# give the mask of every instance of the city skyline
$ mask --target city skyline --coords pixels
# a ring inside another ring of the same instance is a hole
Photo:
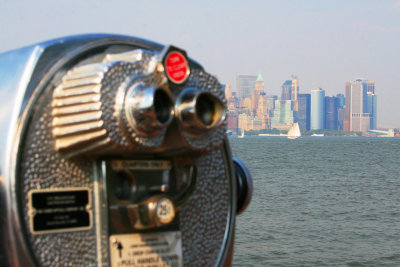
[[[165,2],[152,0],[139,2],[115,1],[111,3],[101,0],[57,2],[46,0],[30,1],[12,1],[0,0],[0,24],[9,26],[0,28],[0,53],[9,50],[66,35],[88,33],[114,33],[130,35],[165,44],[173,44],[186,50],[189,56],[204,66],[206,71],[217,76],[221,83],[234,83],[237,73],[257,75],[258,71],[262,71],[266,92],[279,96],[281,83],[293,74],[299,77],[300,94],[321,86],[326,92],[326,96],[344,92],[345,82],[359,78],[366,78],[375,82],[379,92],[379,103],[386,103],[378,106],[378,127],[400,127],[400,89],[395,79],[400,68],[400,0],[385,1],[367,0],[346,1],[342,0],[321,1],[317,0],[305,1],[265,1],[245,4],[241,1],[193,1],[187,2],[176,0]]]
[[[233,92],[231,84],[225,84],[224,86],[228,109],[228,129],[234,132],[241,130],[273,130],[288,131],[297,121],[300,131],[319,130],[326,130],[350,132],[362,132],[363,135],[372,136],[376,135],[377,125],[377,117],[378,97],[375,93],[375,82],[361,79],[346,82],[345,95],[340,93],[335,96],[325,95],[325,90],[321,88],[312,89],[310,93],[303,94],[299,92],[299,78],[294,76],[282,83],[280,96],[268,94],[265,90],[263,78],[260,71],[258,76],[242,75],[237,76],[237,92]]]
[[[384,128],[400,128],[400,127],[387,127],[383,126],[378,122],[377,124],[377,118],[379,115],[379,113],[377,117],[377,110],[379,109],[379,105],[377,105],[377,96],[375,93],[375,82],[371,82],[367,79],[363,78],[357,78],[349,82],[348,81],[344,83],[344,90],[335,94],[327,95],[325,89],[321,87],[311,88],[305,91],[304,90],[300,90],[301,86],[299,86],[299,79],[296,75],[292,75],[291,80],[287,80],[282,84],[280,89],[276,90],[272,90],[268,91],[267,88],[264,88],[264,93],[269,96],[277,96],[281,100],[285,100],[289,99],[287,95],[293,96],[292,100],[295,100],[293,109],[294,108],[297,112],[298,110],[297,94],[312,94],[312,91],[322,89],[324,92],[324,97],[333,97],[346,94],[347,90],[349,84],[355,82],[359,81],[365,82],[365,91],[369,93],[364,101],[365,108],[371,110],[373,109],[374,116],[370,118],[371,129]],[[251,92],[245,93],[244,94],[243,89],[239,89],[236,85],[241,78],[255,80],[257,76],[253,75],[245,74],[240,74],[236,76],[236,82],[234,87],[231,83],[227,83],[224,85],[228,85],[231,93],[236,93],[236,95],[239,99],[243,99],[250,96]],[[251,87],[247,81],[245,86],[246,90]],[[258,77],[262,77],[261,71],[259,69]],[[324,120],[319,123],[321,125],[325,125]],[[293,93],[292,90],[292,82],[294,82]],[[243,90],[239,93],[238,90]],[[289,86],[288,82],[291,82]],[[255,88],[253,84],[253,90]],[[264,80],[263,83],[264,86]]]

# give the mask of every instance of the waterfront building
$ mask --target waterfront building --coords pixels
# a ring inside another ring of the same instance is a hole
[[[325,99],[325,129],[330,130],[338,130],[338,114],[339,102],[337,98],[336,97],[332,97],[326,96]]]
[[[343,108],[345,104],[345,98],[344,94],[337,94],[336,97],[338,103],[338,107],[341,108]]]
[[[311,90],[311,130],[325,129],[324,128],[325,124],[324,122],[325,116],[324,111],[325,113],[325,103],[324,99],[325,95],[325,91],[321,88],[317,88],[313,90]]]
[[[238,128],[241,129],[248,130],[247,122],[248,120],[248,115],[244,113],[238,115]]]
[[[309,94],[298,94],[298,120],[299,126],[301,131],[309,131],[310,129],[311,105],[311,95]]]
[[[275,107],[275,101],[278,100],[278,96],[274,95],[266,95],[265,98],[266,103],[268,110],[269,116],[272,117],[273,115],[273,111]]]
[[[260,120],[256,118],[252,118],[248,120],[248,130],[259,130],[263,129],[263,124],[262,120]]]
[[[256,90],[252,91],[251,99],[252,103],[252,108],[255,114],[257,114],[257,111],[260,97],[262,96],[260,95],[265,95],[264,88],[264,81],[260,71],[255,82],[255,89]]]
[[[339,130],[343,131],[344,129],[344,124],[345,112],[345,108],[338,108],[338,130]]]
[[[227,127],[228,129],[234,131],[232,132],[237,132],[238,126],[238,114],[234,112],[228,112],[227,115]]]
[[[299,92],[299,82],[297,77],[292,76],[291,80],[287,80],[283,83],[282,87],[281,100],[291,100],[294,102],[293,105],[295,111],[298,111],[298,102],[297,100]]]
[[[262,118],[257,118],[260,119],[262,122],[262,129],[271,129],[271,116],[270,118],[269,114],[264,115]]]
[[[351,98],[350,100],[351,94],[351,82],[346,82],[345,87],[345,104],[344,108],[345,110],[345,114],[343,122],[343,130],[346,131],[350,131],[350,108]]]
[[[237,75],[236,80],[236,90],[238,99],[241,100],[245,98],[251,98],[251,92],[256,89],[255,88],[255,83],[257,79],[257,76],[249,75]]]
[[[370,129],[377,129],[377,97],[374,93],[370,92],[367,91],[367,111],[370,115]]]
[[[245,131],[254,130],[261,130],[263,125],[263,124],[262,120],[260,120],[251,116],[246,115],[248,114],[242,113],[244,114],[239,114],[238,119],[238,129],[244,129]]]
[[[271,128],[281,128],[282,124],[285,128],[290,128],[293,123],[297,121],[297,114],[298,113],[293,110],[293,102],[290,100],[276,100],[275,102],[274,115],[271,119]]]
[[[370,93],[374,95],[375,87],[375,83],[371,82],[362,79],[358,79],[351,82],[346,82],[346,99],[345,114],[346,116],[344,124],[345,130],[352,131],[358,131],[365,132],[370,129],[371,121],[371,116],[370,112],[368,108],[368,100],[367,93],[370,89]]]

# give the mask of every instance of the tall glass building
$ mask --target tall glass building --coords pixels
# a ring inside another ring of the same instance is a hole
[[[241,100],[246,97],[251,98],[251,92],[256,89],[255,88],[257,77],[258,76],[246,75],[238,75],[236,78],[236,87],[237,97]]]
[[[291,100],[292,98],[292,81],[290,80],[288,80],[284,82],[282,86],[281,99],[282,100]]]
[[[370,92],[367,92],[367,110],[370,115],[370,129],[377,129],[377,97],[374,93]]]
[[[293,110],[293,101],[289,100],[276,100],[275,103],[274,115],[271,120],[271,128],[275,128],[275,126],[288,125],[292,125],[296,120],[297,122],[297,114],[298,113]]]
[[[298,120],[299,126],[301,131],[309,131],[310,129],[311,106],[311,95],[309,94],[298,94]]]
[[[278,96],[274,95],[266,95],[266,101],[270,117],[274,116],[273,115],[273,112],[275,108],[275,102],[278,98]]]
[[[337,94],[336,97],[338,104],[339,108],[343,108],[345,104],[345,98],[344,94]]]
[[[318,89],[311,90],[311,130],[313,130],[324,129],[325,123],[324,118],[325,120],[325,98],[324,100],[325,95],[325,91],[321,88],[316,88]]]
[[[337,98],[336,97],[332,97],[326,96],[325,99],[325,129],[330,130],[338,130],[338,114],[339,102]]]
[[[368,107],[368,100],[367,93],[369,89],[371,95],[375,94],[371,91],[375,91],[375,84],[362,79],[358,79],[351,82],[346,83],[346,116],[344,124],[348,124],[344,128],[348,131],[358,131],[365,132],[370,129],[371,119],[371,114]]]

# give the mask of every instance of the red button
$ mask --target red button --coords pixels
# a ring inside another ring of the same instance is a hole
[[[186,59],[180,52],[174,51],[170,53],[169,53],[165,61],[166,74],[171,81],[178,84],[183,83],[186,79],[188,75],[188,63]]]

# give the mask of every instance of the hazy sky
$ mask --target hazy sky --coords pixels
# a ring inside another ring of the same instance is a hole
[[[164,44],[173,44],[186,50],[191,57],[203,65],[207,71],[217,76],[222,83],[232,83],[235,90],[235,78],[237,74],[247,74],[256,75],[261,70],[265,83],[265,89],[268,94],[280,94],[282,83],[293,75],[299,76],[301,93],[309,93],[314,87],[321,87],[326,90],[326,96],[344,92],[345,82],[359,78],[364,78],[376,82],[376,93],[378,97],[378,126],[391,127],[400,127],[400,1],[364,0],[353,1],[329,0],[289,1],[285,0],[263,1],[136,1],[132,0],[118,1],[87,0],[51,1],[8,1],[0,0],[0,52],[2,52],[60,36],[83,33],[118,33],[144,38]]]

